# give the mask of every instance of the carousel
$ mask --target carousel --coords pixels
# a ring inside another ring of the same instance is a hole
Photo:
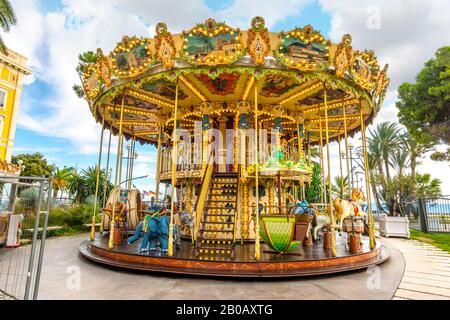
[[[102,209],[93,211],[91,236],[78,247],[83,256],[98,263],[136,270],[229,277],[275,277],[326,274],[365,268],[382,263],[389,258],[389,251],[375,237],[371,203],[365,130],[380,109],[388,86],[387,67],[381,68],[372,50],[360,51],[353,49],[351,35],[344,35],[340,43],[332,43],[310,26],[277,33],[267,30],[263,17],[254,17],[248,30],[241,30],[211,19],[179,34],[172,34],[164,23],[157,24],[155,38],[124,37],[107,56],[99,48],[95,54],[95,60],[80,67],[85,96],[96,121],[102,124],[96,197]],[[139,190],[132,189],[133,161],[128,158],[124,177],[124,146],[127,142],[134,151],[137,143],[157,148],[157,163],[152,174],[156,175],[156,197],[151,204],[142,203]],[[365,188],[350,188],[349,196],[335,196],[330,182],[333,175],[351,175],[348,137],[361,133]],[[115,167],[113,178],[113,190],[99,190],[100,170],[106,160],[106,168]],[[114,165],[110,160],[112,134],[118,136],[117,157]],[[345,156],[336,166],[330,156],[332,146]],[[109,131],[109,140],[105,138],[105,131]]]

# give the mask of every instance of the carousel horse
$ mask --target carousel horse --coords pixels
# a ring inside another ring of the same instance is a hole
[[[142,222],[138,224],[134,236],[128,239],[128,244],[132,244],[139,239],[143,238],[140,248],[140,252],[157,251],[157,242],[159,242],[163,253],[168,253],[169,240],[168,242],[170,227],[170,215],[159,216],[160,208],[156,206],[151,208],[151,211],[155,211],[154,215],[147,214]],[[179,238],[178,225],[174,223],[174,241],[176,246],[179,246]]]
[[[306,213],[310,215],[312,219],[311,218],[312,235],[314,240],[317,241],[319,240],[318,231],[324,227],[330,224],[330,220],[329,215],[319,214],[317,209],[312,205],[311,206],[305,198],[303,201],[297,203],[297,207],[294,210],[294,214],[299,214],[301,215]]]
[[[319,236],[318,231],[325,227],[330,226],[331,222],[331,220],[330,216],[328,212],[325,214],[320,213],[319,210],[315,209],[315,207],[311,205],[315,213],[314,216],[312,224],[313,224],[313,237],[315,241],[319,241]]]
[[[339,226],[339,230],[342,230],[343,224],[343,220],[349,217],[354,216],[360,216],[364,217],[368,215],[362,210],[362,205],[366,200],[365,196],[361,188],[354,188],[351,193],[351,200],[345,200],[337,198],[333,201],[333,205],[336,211],[336,221],[339,221],[338,228]]]

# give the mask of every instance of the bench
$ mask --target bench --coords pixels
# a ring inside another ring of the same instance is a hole
[[[92,226],[91,222],[90,224],[83,224],[83,227],[86,228],[91,228]],[[96,222],[95,227],[100,227],[101,225],[101,223],[97,223]]]
[[[60,226],[50,226],[48,227],[47,228],[47,232],[49,233],[53,231],[63,230],[62,229],[64,228]],[[30,233],[34,233],[35,229],[33,228],[31,229],[25,229],[25,231]],[[43,228],[38,228],[38,233],[41,232],[43,232]]]

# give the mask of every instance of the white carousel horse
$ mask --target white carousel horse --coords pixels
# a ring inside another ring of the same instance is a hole
[[[337,198],[333,201],[333,205],[335,209],[335,221],[338,222],[334,227],[341,231],[343,227],[343,221],[347,218],[353,216],[360,216],[364,217],[368,215],[362,210],[362,203],[366,201],[363,191],[359,188],[354,188],[351,193],[351,200],[345,200]],[[322,213],[318,210],[312,206],[311,206],[315,211],[314,223],[315,225],[313,229],[313,236],[316,241],[318,238],[318,231],[322,229],[323,227],[330,226],[331,222],[329,209],[329,206],[326,213]]]
[[[366,200],[364,193],[361,188],[354,188],[351,193],[351,200],[345,200],[337,198],[333,201],[333,205],[336,211],[335,213],[336,221],[339,221],[338,226],[340,230],[342,230],[343,224],[343,220],[349,217],[354,216],[359,216],[364,217],[368,215],[362,210],[362,203],[367,201]]]
[[[320,214],[318,210],[315,210],[316,214],[315,214],[313,222],[314,224],[313,233],[313,237],[315,241],[319,240],[318,233],[318,231],[325,227],[325,226],[329,226],[331,224],[331,220],[329,214]]]

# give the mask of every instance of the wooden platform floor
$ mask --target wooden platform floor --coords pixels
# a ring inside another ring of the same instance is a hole
[[[363,236],[363,252],[359,254],[350,254],[346,247],[346,235],[341,236],[337,234],[336,238],[337,244],[337,257],[333,258],[329,250],[324,250],[320,241],[311,247],[300,247],[289,254],[285,255],[270,253],[270,248],[261,243],[261,258],[258,262],[254,256],[254,243],[238,244],[235,249],[235,253],[233,258],[219,256],[205,256],[195,257],[194,247],[187,241],[182,241],[181,248],[175,249],[173,257],[169,257],[159,254],[139,253],[140,241],[132,245],[123,244],[115,246],[112,250],[108,250],[108,238],[98,236],[93,242],[86,241],[80,244],[79,251],[85,257],[99,263],[130,269],[200,275],[235,277],[280,277],[303,276],[333,273],[359,269],[382,263],[389,258],[389,250],[379,243],[374,250],[370,251],[368,238]]]

